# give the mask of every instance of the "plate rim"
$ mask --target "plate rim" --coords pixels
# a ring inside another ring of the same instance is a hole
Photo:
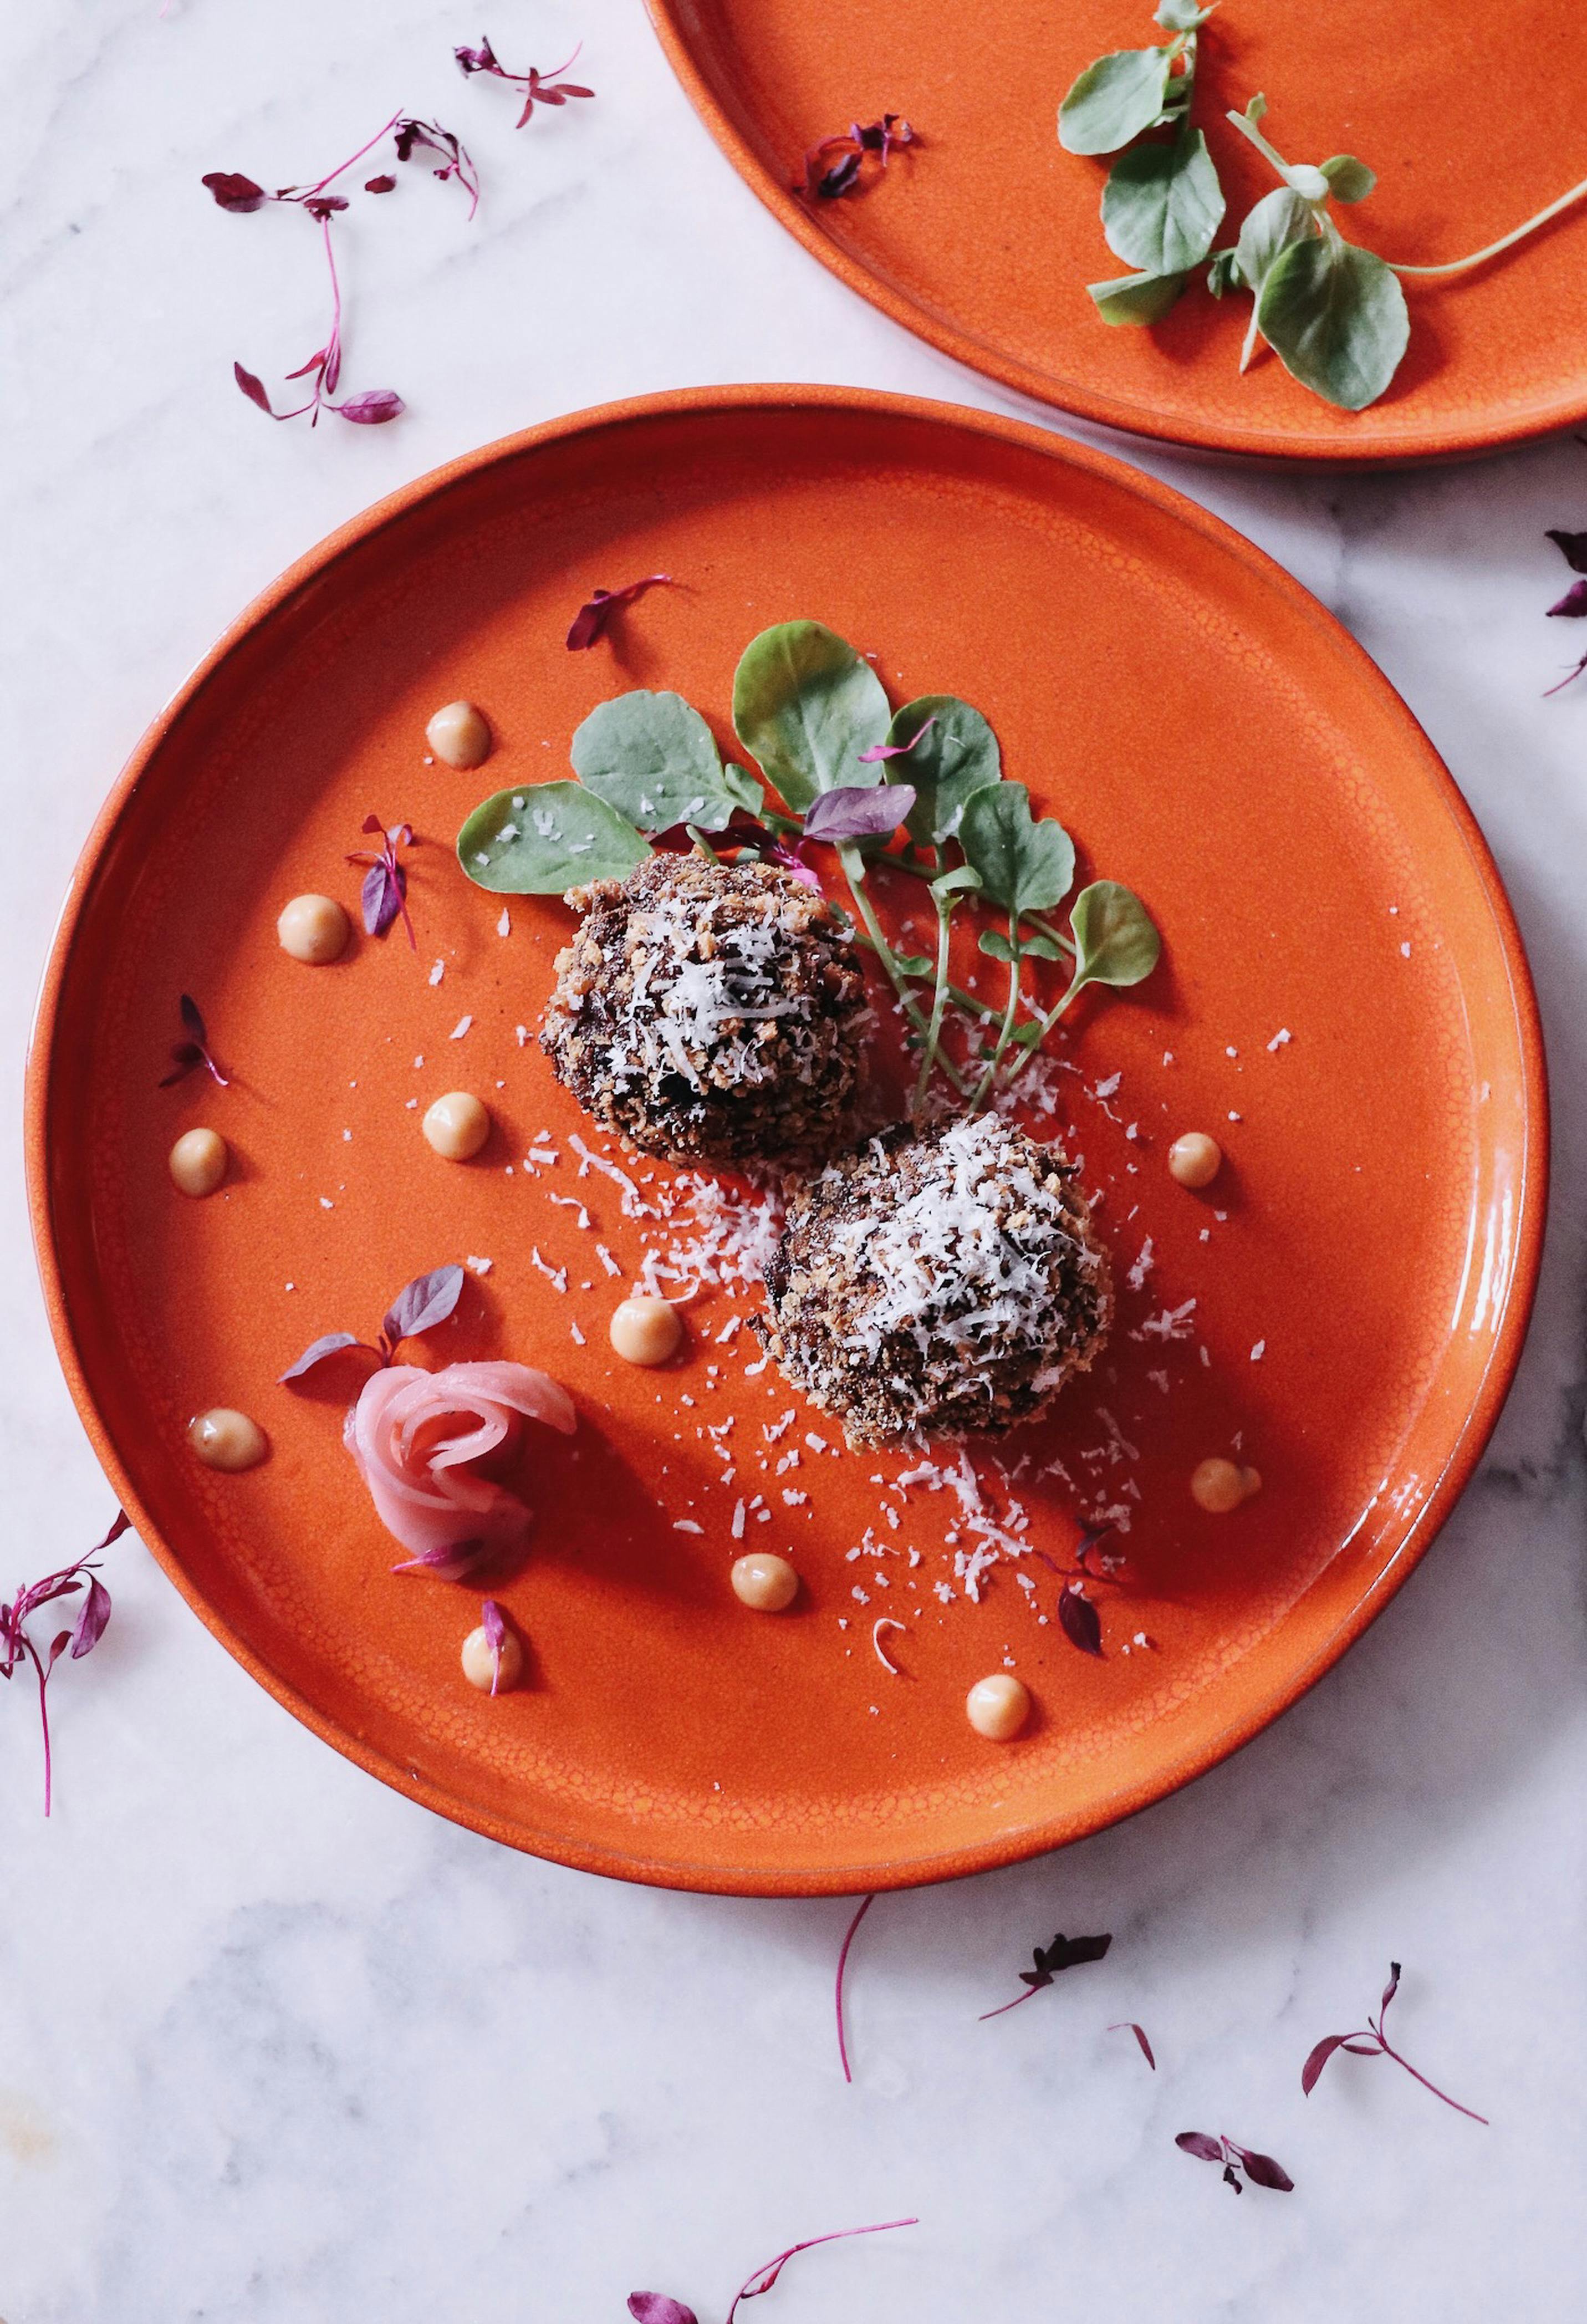
[[[976,375],[1012,391],[1047,410],[1057,411],[1130,438],[1188,452],[1254,461],[1351,470],[1459,462],[1518,448],[1579,426],[1587,419],[1587,376],[1573,400],[1527,424],[1454,420],[1447,429],[1414,430],[1394,444],[1352,442],[1347,436],[1325,445],[1231,422],[1214,427],[1176,424],[1144,406],[1075,382],[1056,394],[1051,376],[935,316],[856,258],[827,232],[765,161],[725,108],[691,46],[684,23],[688,0],[644,0],[647,14],[671,69],[713,139],[747,186],[811,256],[895,323]]]
[[[411,479],[331,530],[252,598],[156,714],[127,759],[84,840],[51,937],[27,1040],[23,1128],[26,1196],[35,1258],[56,1354],[91,1447],[143,1544],[213,1637],[270,1695],[317,1737],[393,1790],[480,1835],[573,1868],[682,1892],[761,1896],[843,1895],[930,1885],[1029,1859],[1120,1823],[1213,1769],[1274,1722],[1328,1672],[1398,1591],[1431,1545],[1473,1473],[1509,1392],[1529,1323],[1541,1262],[1549,1184],[1549,1093],[1541,1023],[1530,968],[1513,908],[1480,825],[1424,729],[1378,666],[1330,611],[1274,559],[1213,512],[1121,458],[1029,422],[931,399],[853,387],[770,383],[672,390],[594,405],[502,437]],[[79,1349],[55,1239],[49,1157],[56,1023],[76,939],[100,866],[153,755],[227,656],[345,554],[464,478],[570,438],[685,415],[775,410],[850,410],[950,429],[1020,447],[1129,491],[1244,563],[1294,611],[1324,626],[1361,681],[1416,743],[1463,840],[1503,951],[1522,1082],[1516,1259],[1501,1319],[1479,1382],[1432,1490],[1398,1552],[1307,1660],[1224,1727],[1187,1762],[1124,1785],[1101,1811],[1021,1824],[974,1845],[846,1868],[682,1864],[537,1831],[457,1796],[339,1725],[280,1674],[209,1605],[149,1517],[96,1405]]]

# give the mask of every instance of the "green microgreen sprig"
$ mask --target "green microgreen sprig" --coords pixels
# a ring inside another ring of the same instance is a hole
[[[710,862],[760,856],[819,889],[807,850],[830,844],[849,894],[842,915],[890,980],[918,1060],[913,1103],[918,1120],[938,1073],[973,1112],[1016,1078],[1086,984],[1134,985],[1157,964],[1160,938],[1141,901],[1116,881],[1094,881],[1073,899],[1067,930],[1054,918],[1073,890],[1076,854],[1068,833],[1052,818],[1034,815],[1026,786],[1004,779],[997,738],[983,714],[954,696],[925,696],[894,712],[870,662],[825,624],[805,620],[774,625],[750,642],[735,671],[732,707],[736,735],[765,779],[721,757],[708,723],[677,694],[636,689],[597,706],[575,732],[570,752],[577,778],[500,792],[474,810],[458,835],[457,853],[468,878],[496,893],[554,894],[634,870],[663,835],[681,834]],[[879,863],[927,883],[938,923],[934,956],[900,950],[878,915],[870,873]],[[953,919],[960,906],[977,899],[997,913],[980,936],[981,953],[1006,965],[1009,982],[1001,1014],[949,976]],[[1047,1009],[1026,982],[1026,963],[1070,962],[1068,988]],[[959,1058],[944,1046],[951,1019],[970,1037]]]
[[[1213,12],[1185,0],[1161,0],[1154,20],[1173,36],[1160,46],[1104,56],[1080,74],[1059,106],[1059,143],[1078,155],[1118,154],[1103,187],[1100,214],[1108,246],[1136,272],[1087,287],[1101,318],[1113,326],[1151,326],[1166,317],[1204,260],[1207,288],[1215,298],[1241,289],[1252,294],[1253,308],[1240,361],[1242,373],[1264,340],[1299,383],[1338,408],[1356,412],[1379,399],[1390,383],[1409,344],[1410,318],[1399,278],[1444,279],[1470,272],[1509,250],[1587,195],[1587,179],[1497,241],[1462,258],[1431,265],[1387,261],[1343,235],[1330,206],[1364,201],[1377,184],[1373,171],[1352,155],[1340,153],[1316,165],[1288,162],[1259,127],[1268,109],[1261,94],[1225,117],[1267,160],[1282,182],[1250,210],[1232,245],[1213,249],[1226,201],[1204,133],[1192,127],[1197,35]],[[1135,141],[1166,128],[1173,136],[1143,144]]]

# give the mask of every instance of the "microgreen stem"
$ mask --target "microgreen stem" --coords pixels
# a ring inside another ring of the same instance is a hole
[[[389,134],[403,116],[400,111],[393,114],[384,125],[350,157],[312,186],[296,191],[294,198],[308,199],[322,192]]]
[[[1012,956],[1009,964],[1009,988],[1008,998],[996,1044],[969,1104],[968,1113],[972,1116],[977,1112],[992,1087],[1013,1032],[1020,1001],[1023,956],[1019,934],[1019,914],[1011,909],[1009,916],[1009,940]]]
[[[1432,278],[1453,276],[1475,268],[1507,250],[1587,195],[1587,180],[1582,180],[1527,221],[1481,250],[1457,260],[1436,264],[1414,264],[1388,262],[1396,273],[1403,277]]]
[[[937,971],[930,1022],[914,1094],[911,1115],[918,1124],[921,1117],[931,1071],[938,1055],[942,1023],[948,993],[947,972],[949,957],[951,918],[956,897],[938,890],[935,898],[938,924]]]
[[[855,1934],[875,1899],[873,1893],[864,1897],[851,1920],[840,1950],[835,1975],[835,2003],[838,2048],[845,2082],[852,2083],[853,2078],[846,2046],[844,2002],[844,1982],[848,1954]]]
[[[47,1700],[47,1670],[32,1641],[24,1637],[21,1641],[23,1650],[32,1662],[37,1678],[42,1737],[44,1775],[44,1816],[49,1818],[51,1809],[52,1784],[52,1757]]]
[[[980,2015],[977,2022],[986,2022],[1016,2007],[1029,2000],[1040,1987],[1031,1984],[1021,1995],[992,2010]]]
[[[1082,979],[1076,977],[1053,1009],[1039,1018],[1040,1030],[1021,1056],[1017,1057],[1005,1074],[1003,1086],[1010,1087],[1029,1063],[1082,988]]]
[[[837,2232],[800,2242],[753,2271],[735,2297],[728,2314],[726,2324],[735,2324],[741,2302],[768,2291],[789,2259],[807,2250],[836,2241],[910,2227],[919,2223],[916,2218],[909,2218]]]
[[[863,866],[850,845],[840,844],[836,851],[856,910],[870,940],[870,946],[881,960],[909,1021],[922,1039],[927,1038],[928,1022],[905,979],[863,888]],[[969,1084],[945,1056],[937,1059],[946,1075],[962,1095]]]
[[[1431,2093],[1456,2110],[1485,2126],[1490,2126],[1489,2118],[1461,2104],[1434,2084],[1389,2043],[1377,2028],[1374,2032],[1383,2053],[1398,2063]]]
[[[686,824],[685,828],[693,844],[694,852],[714,864],[720,866],[722,859],[713,848],[698,827],[692,824]]]
[[[1286,182],[1292,182],[1292,168],[1246,113],[1229,107],[1226,117],[1263,155]]]

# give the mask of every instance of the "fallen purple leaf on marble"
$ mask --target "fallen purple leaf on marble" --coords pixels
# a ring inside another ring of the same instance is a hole
[[[11,1604],[0,1603],[0,1679],[8,1681],[22,1663],[31,1663],[35,1673],[43,1747],[45,1817],[51,1815],[52,1801],[52,1754],[47,1697],[48,1681],[57,1663],[67,1653],[73,1661],[84,1658],[97,1644],[109,1621],[113,1604],[94,1561],[130,1528],[130,1518],[120,1509],[104,1538],[80,1560],[19,1591]],[[56,1634],[42,1655],[25,1628],[30,1618],[45,1607],[78,1594],[87,1585],[87,1594],[72,1628]]]
[[[1238,2194],[1243,2191],[1241,2171],[1250,2182],[1278,2191],[1294,2191],[1294,2182],[1276,2159],[1254,2150],[1245,2150],[1225,2136],[1217,2137],[1199,2132],[1176,2134],[1175,2144],[1195,2158],[1223,2164],[1222,2178]]]
[[[1033,1951],[1034,1969],[1018,1973],[1028,1990],[1015,1999],[982,2015],[978,2022],[985,2022],[1023,2004],[1037,1992],[1051,1985],[1056,1976],[1076,1966],[1102,1960],[1112,1942],[1112,1932],[1072,1940],[1058,1932],[1047,1949],[1038,1948]]]
[[[1155,2071],[1155,2058],[1151,2045],[1142,2027],[1137,2023],[1130,2021],[1120,2021],[1109,2025],[1106,2031],[1127,2030],[1132,2034],[1149,2068]]]

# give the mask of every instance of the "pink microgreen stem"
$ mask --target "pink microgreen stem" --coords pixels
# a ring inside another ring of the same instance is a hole
[[[725,2324],[734,2324],[742,2302],[770,2292],[789,2260],[807,2250],[841,2240],[908,2227],[918,2224],[918,2219],[912,2217],[827,2234],[796,2244],[752,2273],[734,2300]]]
[[[852,2083],[853,2080],[846,2043],[844,2016],[844,1977],[849,1952],[856,1932],[876,1898],[873,1892],[863,1898],[851,1920],[843,1941],[838,1959],[835,1984],[835,2006],[839,2054],[845,2082]]]
[[[48,1709],[48,1682],[62,1654],[79,1661],[97,1646],[111,1617],[111,1597],[99,1578],[98,1555],[129,1529],[130,1520],[119,1510],[106,1536],[84,1557],[33,1584],[21,1589],[10,1605],[0,1604],[0,1679],[9,1680],[21,1663],[31,1662],[37,1683],[43,1751],[45,1817],[50,1817],[52,1804],[52,1748]],[[31,1617],[46,1606],[80,1592],[88,1591],[72,1628],[56,1634],[42,1656],[24,1627]]]
[[[1325,2037],[1314,2047],[1302,2068],[1302,2093],[1309,2097],[1333,2052],[1342,2049],[1355,2055],[1382,2055],[1389,2058],[1444,2104],[1487,2127],[1490,2119],[1457,2101],[1418,2070],[1388,2041],[1383,2029],[1388,2008],[1397,1994],[1401,1978],[1401,1964],[1391,1961],[1390,1978],[1384,1990],[1376,2019],[1369,2013],[1366,2027],[1348,2034]]]

